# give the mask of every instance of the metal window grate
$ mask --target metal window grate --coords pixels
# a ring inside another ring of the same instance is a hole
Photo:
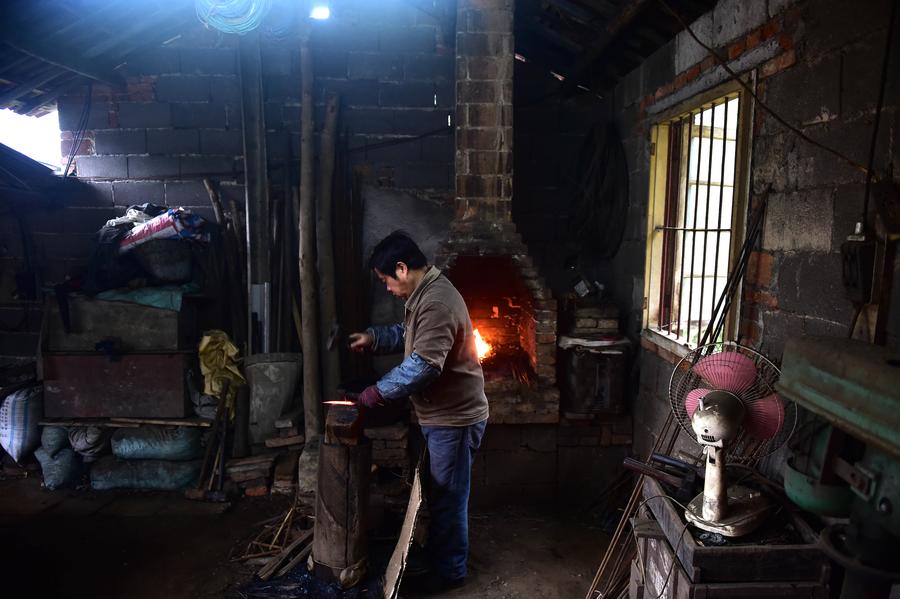
[[[724,288],[730,262],[735,194],[739,97],[728,96],[697,109],[669,123],[668,160],[666,166],[665,207],[663,223],[655,228],[655,234],[663,236],[659,292],[659,315],[656,329],[695,346],[711,318],[716,299]]]

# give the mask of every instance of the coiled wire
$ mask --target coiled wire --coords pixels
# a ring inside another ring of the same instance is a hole
[[[195,6],[197,17],[206,25],[226,33],[244,35],[258,28],[269,13],[272,6],[272,0],[195,0]]]

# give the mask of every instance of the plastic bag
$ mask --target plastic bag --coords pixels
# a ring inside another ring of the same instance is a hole
[[[90,471],[91,487],[95,490],[104,490],[120,488],[170,490],[183,489],[196,483],[201,467],[201,460],[179,462],[155,460],[119,460],[112,456],[103,456],[94,463]]]
[[[81,470],[79,457],[70,447],[62,447],[54,457],[44,447],[39,447],[35,452],[35,456],[41,465],[44,485],[50,491],[64,486],[77,484]]]
[[[90,426],[88,427],[73,427],[69,432],[69,441],[73,449],[81,455],[86,462],[94,461],[98,455],[104,452],[109,436],[103,428]]]
[[[67,429],[63,427],[53,426],[44,426],[41,432],[41,446],[50,457],[54,457],[61,450],[69,446],[68,433]]]
[[[113,435],[111,441],[112,451],[115,456],[122,459],[148,459],[181,461],[199,458],[201,452],[200,441],[200,430],[195,427],[170,427],[144,426],[139,428],[126,428],[118,429]]]
[[[0,445],[17,463],[29,455],[39,445],[41,438],[40,428],[38,423],[42,415],[42,386],[33,386],[15,391],[5,398],[0,406]]]

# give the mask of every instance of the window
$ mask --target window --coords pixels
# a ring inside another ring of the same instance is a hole
[[[654,336],[694,348],[698,344],[713,316],[715,306],[724,289],[731,264],[743,239],[745,204],[742,161],[747,137],[744,101],[739,91],[719,91],[712,100],[697,102],[688,110],[680,109],[675,116],[662,119],[652,130],[652,145],[646,282],[645,289],[645,327]],[[735,325],[733,321],[725,325],[723,336],[732,338]]]
[[[25,155],[47,166],[57,172],[61,171],[60,136],[57,113],[55,110],[38,117],[27,116],[18,114],[10,110],[0,110],[0,142]]]

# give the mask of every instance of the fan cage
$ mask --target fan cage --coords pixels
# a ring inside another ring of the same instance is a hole
[[[767,358],[753,349],[731,342],[720,342],[701,346],[691,351],[678,362],[673,370],[669,384],[669,402],[674,415],[681,427],[696,444],[697,442],[685,404],[687,394],[697,388],[715,388],[697,373],[694,368],[699,361],[708,356],[733,352],[739,353],[752,360],[756,368],[757,375],[753,384],[743,392],[735,394],[745,405],[776,393],[775,385],[780,375],[779,369]],[[784,409],[784,421],[779,431],[770,439],[758,439],[748,434],[743,428],[738,436],[728,444],[726,457],[728,462],[752,465],[760,459],[777,451],[791,436],[796,425],[797,417],[796,405],[792,402],[786,402],[779,394],[778,398]]]

